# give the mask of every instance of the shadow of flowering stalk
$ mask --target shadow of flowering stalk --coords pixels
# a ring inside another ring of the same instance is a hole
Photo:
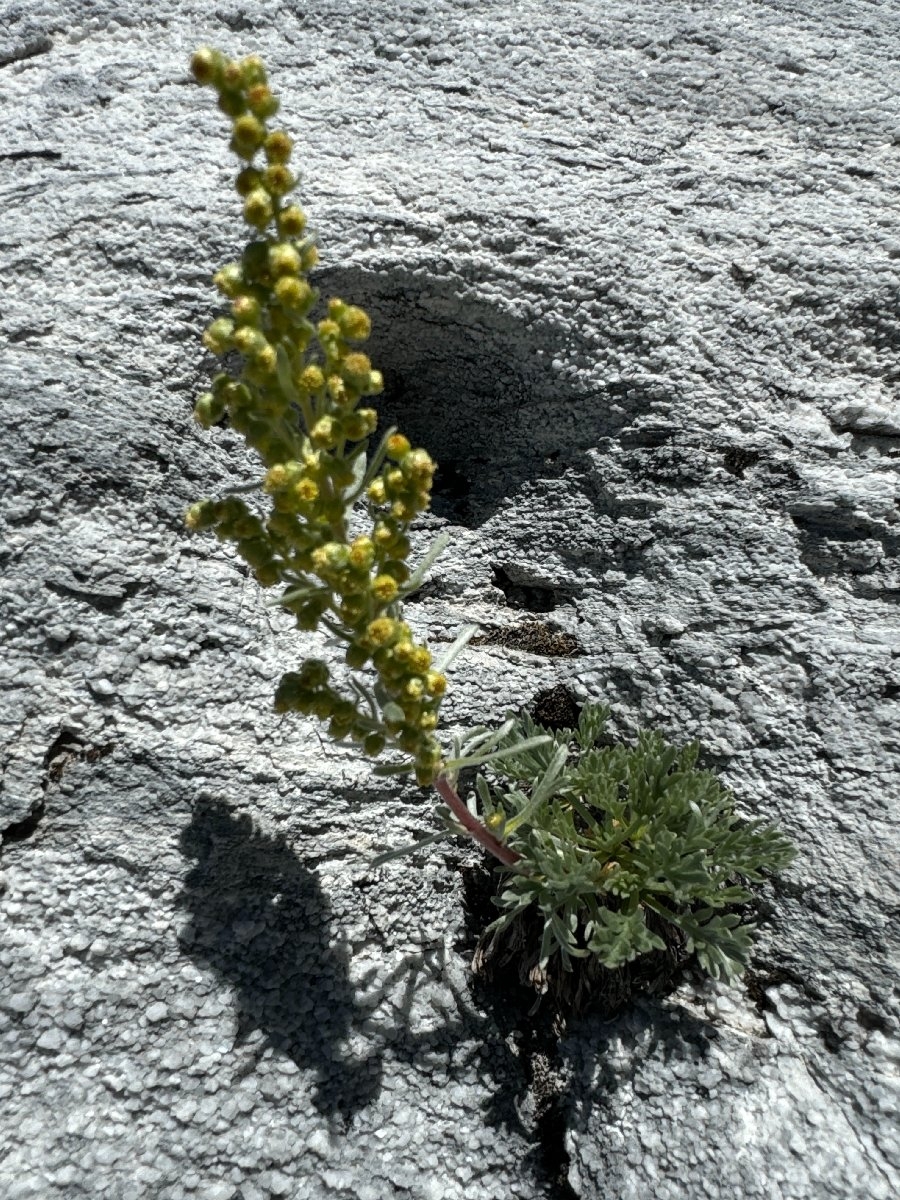
[[[231,122],[231,148],[241,162],[235,183],[250,236],[240,259],[221,268],[213,278],[229,309],[206,329],[203,342],[215,356],[235,355],[238,372],[221,371],[195,405],[195,417],[205,429],[227,418],[263,462],[262,477],[218,500],[203,500],[188,509],[187,525],[233,543],[263,588],[280,590],[273,603],[292,614],[300,631],[325,630],[342,649],[347,670],[336,682],[328,662],[312,658],[282,677],[275,695],[276,711],[309,714],[326,723],[331,738],[355,742],[381,775],[410,774],[439,793],[443,831],[380,858],[379,862],[460,832],[472,838],[506,868],[493,937],[514,936],[524,921],[537,922],[536,975],[542,977],[552,956],[569,972],[573,961],[592,957],[610,971],[663,947],[659,926],[671,927],[712,975],[731,977],[746,965],[751,931],[734,910],[750,898],[744,883],[787,864],[792,854],[785,838],[760,822],[740,823],[729,794],[695,764],[696,750],[667,747],[656,735],[642,735],[636,748],[605,751],[598,745],[606,715],[596,706],[585,708],[578,728],[557,733],[511,718],[497,730],[479,726],[456,740],[449,755],[435,736],[449,667],[476,630],[465,628],[437,663],[403,618],[403,601],[418,589],[447,542],[442,535],[412,570],[409,526],[429,508],[435,462],[393,427],[372,447],[378,413],[364,402],[383,390],[382,376],[359,347],[370,336],[370,317],[360,308],[332,297],[318,321],[311,318],[319,297],[307,278],[319,257],[302,208],[291,198],[297,181],[290,165],[293,141],[285,129],[269,127],[279,108],[259,57],[230,60],[216,50],[200,48],[190,61],[194,77],[217,92],[219,108]],[[476,777],[477,809],[464,802],[455,787],[460,770],[489,764],[494,768],[493,782]],[[366,520],[365,532],[351,536],[351,513]]]

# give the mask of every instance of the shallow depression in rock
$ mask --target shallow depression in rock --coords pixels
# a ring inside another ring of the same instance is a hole
[[[544,320],[527,321],[492,298],[491,280],[485,280],[481,297],[460,278],[432,276],[399,268],[381,274],[355,269],[319,271],[314,280],[324,300],[334,295],[365,308],[372,318],[373,332],[367,348],[373,363],[384,375],[385,391],[377,400],[381,430],[395,424],[414,442],[426,446],[438,463],[431,510],[455,524],[478,528],[525,485],[543,478],[558,478],[578,458],[605,438],[613,437],[651,405],[651,397],[638,384],[604,383],[598,370],[564,373],[564,365],[589,361],[598,351],[580,335]]]

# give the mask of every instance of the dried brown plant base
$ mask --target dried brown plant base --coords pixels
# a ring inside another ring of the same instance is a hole
[[[538,966],[543,922],[538,909],[528,909],[498,934],[477,934],[472,960],[474,980],[507,997],[517,1007],[530,1006],[530,1015],[542,1014],[561,1032],[569,1019],[589,1013],[613,1017],[640,996],[661,996],[675,990],[692,958],[679,931],[650,913],[646,924],[666,942],[666,950],[650,952],[617,970],[606,969],[594,956],[571,960],[571,970],[564,970],[560,955],[554,955],[545,971]],[[490,902],[496,888],[496,875],[485,867],[464,868],[466,903],[471,926],[482,929],[496,918],[497,910]]]

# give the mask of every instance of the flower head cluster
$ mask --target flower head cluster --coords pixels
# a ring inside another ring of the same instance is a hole
[[[242,161],[235,185],[252,235],[240,259],[220,269],[213,278],[229,309],[206,329],[203,342],[215,356],[237,355],[239,373],[220,372],[194,406],[197,421],[207,429],[225,417],[261,458],[266,470],[259,489],[269,500],[269,511],[261,516],[237,495],[193,505],[186,517],[191,529],[212,528],[220,539],[232,541],[263,587],[284,586],[280,601],[303,631],[325,628],[346,643],[345,660],[351,671],[374,671],[373,687],[355,678],[352,695],[343,695],[331,681],[327,665],[315,659],[283,677],[276,695],[277,710],[310,713],[328,722],[332,736],[353,738],[372,756],[391,745],[410,757],[419,782],[430,783],[438,773],[443,759],[434,732],[447,679],[433,668],[429,650],[415,640],[399,609],[408,579],[409,523],[428,508],[435,464],[425,450],[412,447],[404,435],[391,431],[371,458],[366,455],[378,414],[360,402],[382,391],[382,377],[359,347],[370,335],[370,317],[360,308],[332,298],[322,320],[310,319],[319,296],[307,278],[318,257],[302,208],[289,198],[298,181],[290,166],[293,142],[285,130],[268,126],[278,109],[262,63],[255,55],[234,62],[216,50],[201,48],[191,60],[197,82],[213,87],[232,126],[231,148]],[[357,499],[368,503],[371,532],[350,538],[348,516]]]

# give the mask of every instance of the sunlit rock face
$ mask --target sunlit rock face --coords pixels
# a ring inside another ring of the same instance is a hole
[[[572,3],[262,6],[200,1],[98,3],[14,6],[0,29],[0,100],[8,116],[2,153],[0,440],[0,831],[0,1097],[0,1192],[11,1197],[326,1198],[669,1200],[885,1198],[900,1194],[898,1135],[898,566],[898,27],[893,6],[834,0],[798,6]],[[487,631],[456,665],[444,711],[448,729],[493,720],[557,687],[609,703],[622,738],[651,723],[677,742],[697,737],[747,814],[777,820],[799,846],[795,866],[761,893],[756,960],[743,985],[726,990],[687,979],[672,996],[640,1001],[609,1023],[588,1016],[556,1038],[533,1019],[470,987],[464,877],[477,858],[463,843],[370,870],[373,855],[435,831],[429,794],[372,774],[350,751],[320,741],[314,722],[273,714],[276,681],[311,649],[225,547],[182,528],[186,505],[252,479],[255,466],[230,430],[199,431],[189,414],[214,365],[199,342],[217,301],[209,279],[243,241],[224,118],[186,72],[198,41],[264,56],[298,147],[302,198],[322,244],[317,286],[370,311],[372,360],[386,375],[382,422],[399,424],[439,460],[434,511],[415,532],[422,553],[442,528],[454,537],[407,617],[435,645],[475,621]]]

